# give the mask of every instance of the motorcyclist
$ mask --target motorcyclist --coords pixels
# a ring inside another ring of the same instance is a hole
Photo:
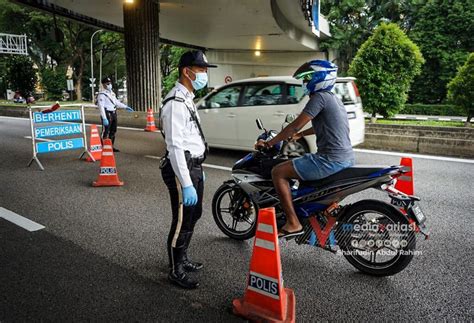
[[[293,75],[296,79],[301,79],[306,93],[310,95],[310,99],[301,113],[298,117],[273,138],[267,141],[260,139],[255,145],[255,149],[269,148],[283,140],[291,139],[296,140],[304,136],[315,134],[318,152],[314,154],[308,154],[279,164],[272,169],[272,179],[283,209],[286,215],[287,223],[280,229],[279,237],[294,237],[303,234],[303,228],[294,210],[289,182],[292,178],[305,181],[313,181],[327,177],[344,169],[354,164],[354,156],[349,136],[349,127],[347,113],[342,102],[331,90],[335,85],[338,66],[326,60],[313,60],[302,65]],[[313,126],[307,130],[301,131],[310,120]]]

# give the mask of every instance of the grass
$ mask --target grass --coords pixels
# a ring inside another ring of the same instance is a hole
[[[446,121],[424,120],[395,120],[377,119],[376,124],[380,124],[403,125],[407,125],[424,126],[447,127],[464,127],[465,122],[457,121]],[[370,123],[370,120],[366,120],[366,123]]]

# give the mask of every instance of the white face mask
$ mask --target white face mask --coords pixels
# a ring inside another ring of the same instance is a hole
[[[106,87],[107,90],[111,91],[112,89],[112,84],[107,84]]]

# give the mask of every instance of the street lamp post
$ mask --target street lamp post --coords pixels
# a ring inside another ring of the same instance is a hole
[[[95,35],[96,34],[103,31],[102,29],[99,29],[92,34],[90,42],[90,50],[91,70],[91,76],[90,80],[91,84],[90,83],[91,89],[91,99],[92,103],[94,103],[95,85],[94,71],[93,54],[93,38]]]

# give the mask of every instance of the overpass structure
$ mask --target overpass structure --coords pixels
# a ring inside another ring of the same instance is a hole
[[[141,111],[151,106],[156,110],[159,104],[159,43],[163,42],[186,47],[204,49],[209,60],[220,67],[209,72],[210,86],[214,87],[229,81],[256,76],[283,75],[291,74],[296,67],[307,60],[317,58],[329,58],[328,53],[320,51],[319,41],[330,36],[328,23],[319,13],[319,0],[114,0],[15,0],[17,2],[101,28],[125,33],[128,96],[130,104]]]

